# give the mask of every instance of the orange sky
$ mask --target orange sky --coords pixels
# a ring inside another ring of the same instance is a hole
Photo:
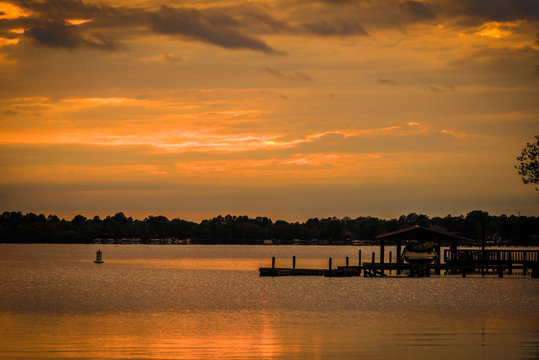
[[[539,45],[538,41],[539,5],[535,0],[383,1],[352,0],[198,1],[19,1],[0,1],[0,188],[1,210],[55,213],[68,218],[78,213],[106,215],[121,211],[136,217],[159,214],[196,220],[226,213],[300,220],[310,217],[370,215],[389,218],[414,211],[433,215],[462,214],[474,209],[500,213],[539,215],[539,197],[533,187],[524,185],[513,167],[521,148],[539,132]]]

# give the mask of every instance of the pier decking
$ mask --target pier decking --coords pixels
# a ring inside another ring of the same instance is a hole
[[[539,278],[539,250],[455,250],[449,249],[444,251],[443,262],[437,261],[431,264],[413,264],[405,263],[397,257],[396,262],[391,262],[391,252],[388,263],[384,262],[382,256],[380,262],[375,262],[375,253],[372,253],[371,262],[362,262],[360,250],[358,266],[350,266],[348,256],[345,266],[332,267],[332,258],[328,258],[328,268],[308,269],[296,268],[296,256],[292,257],[292,268],[275,267],[275,257],[272,258],[272,267],[259,267],[259,276],[310,276],[343,277],[359,276],[370,277],[384,277],[388,276],[407,277],[429,277],[433,275],[439,275],[443,272],[447,275],[453,275],[460,274],[463,278],[470,274],[495,274],[502,278],[504,274],[512,275],[514,270],[518,269],[521,274],[525,276],[531,271],[531,278]]]

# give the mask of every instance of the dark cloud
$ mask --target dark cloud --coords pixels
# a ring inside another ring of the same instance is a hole
[[[284,78],[288,77],[285,74],[279,71],[272,68],[267,67],[263,69],[270,74],[279,77]]]
[[[303,28],[309,32],[320,36],[351,35],[368,35],[364,28],[356,21],[350,20],[337,19],[332,21],[321,21],[303,24]]]
[[[456,92],[456,88],[450,85],[444,86],[438,86],[428,85],[430,86],[426,86],[425,89],[426,90],[433,93],[440,93],[449,92]]]
[[[313,82],[314,81],[312,77],[302,72],[295,72],[293,75],[289,75],[282,72],[278,70],[268,67],[267,67],[263,70],[274,76],[285,79],[300,80],[309,82]]]
[[[206,42],[226,48],[243,48],[270,53],[276,53],[277,51],[258,38],[243,34],[238,30],[239,26],[234,19],[226,15],[214,12],[201,11],[196,9],[178,8],[174,8],[163,6],[160,10],[147,15],[148,22],[152,30],[158,33],[172,35],[181,35],[190,38]]]
[[[344,6],[357,4],[362,3],[367,3],[371,0],[297,0],[298,3],[302,4],[307,4],[315,2],[331,5],[336,6]]]
[[[326,3],[332,5],[348,5],[356,2],[358,1],[350,0],[320,0],[320,2]]]
[[[462,12],[467,15],[480,17],[495,21],[508,21],[524,19],[533,20],[539,20],[539,1],[535,0],[466,0],[458,3]]]
[[[297,78],[298,78],[305,81],[309,82],[313,82],[314,80],[308,75],[304,73],[300,72],[296,72],[295,74]]]
[[[16,20],[10,19],[0,19],[0,37],[9,39],[13,39],[18,37],[20,35],[11,31],[11,29],[18,28],[24,26],[21,22]]]
[[[432,10],[424,3],[416,1],[407,1],[402,4],[403,8],[418,17],[425,19],[432,19],[436,17],[436,16]]]
[[[72,49],[80,47],[87,47],[105,50],[113,50],[119,48],[119,43],[113,39],[102,34],[97,33],[90,36],[83,36],[79,31],[76,26],[69,25],[63,22],[47,21],[36,21],[30,23],[25,30],[24,35],[39,44],[51,47]]]
[[[399,83],[397,81],[389,79],[381,78],[379,78],[378,81],[379,83],[387,85],[398,85]]]
[[[43,1],[31,0],[12,0],[13,3],[22,8],[29,10],[34,13],[38,13],[46,16],[47,20],[55,20],[71,18],[88,18],[101,17],[107,15],[111,15],[118,14],[119,10],[113,7],[100,3],[90,3],[79,0],[47,0]]]
[[[261,12],[251,11],[246,13],[245,12],[243,22],[248,23],[250,28],[265,28],[270,30],[274,32],[281,32],[290,28],[289,24],[285,21],[277,19],[269,14]]]
[[[92,19],[87,28],[98,28],[118,26],[147,26],[150,30],[160,34],[179,35],[196,40],[207,42],[219,46],[232,49],[245,48],[266,53],[278,53],[261,39],[242,31],[243,24],[236,19],[220,11],[209,9],[200,10],[180,7],[176,8],[165,6],[156,11],[122,7],[114,7],[101,3],[91,3],[80,0],[49,0],[45,1],[29,0],[14,0],[15,4],[35,14],[35,18],[27,19],[28,36],[32,38],[38,43],[48,46],[74,48],[84,46],[110,50],[118,47],[118,43],[101,34],[86,35],[79,30],[65,25],[66,19]],[[284,25],[273,19],[268,15],[259,14],[258,18],[275,28]]]

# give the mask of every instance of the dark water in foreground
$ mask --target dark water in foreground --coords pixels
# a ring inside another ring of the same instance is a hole
[[[357,359],[539,359],[539,280],[521,277],[489,278],[438,277],[414,279],[292,277],[286,278],[259,278],[257,270],[259,266],[269,266],[271,255],[283,259],[298,256],[298,267],[325,266],[328,258],[356,257],[358,247],[304,246],[196,246],[98,245],[103,251],[105,264],[93,264],[97,245],[0,245],[0,359],[125,359]],[[373,248],[363,247],[363,253],[368,254]],[[290,265],[288,260],[276,265]]]

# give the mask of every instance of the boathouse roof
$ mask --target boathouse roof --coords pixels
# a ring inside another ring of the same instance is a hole
[[[427,240],[439,242],[454,242],[464,240],[464,238],[436,229],[416,225],[403,229],[378,235],[376,238],[378,240],[393,240],[397,241],[416,240],[427,241]]]

